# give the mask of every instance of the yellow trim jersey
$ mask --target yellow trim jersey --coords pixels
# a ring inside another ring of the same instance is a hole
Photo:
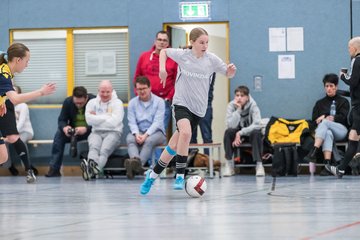
[[[13,76],[8,65],[4,63],[0,65],[0,105],[4,104],[6,100],[6,92],[10,91],[14,91],[13,85],[12,84],[12,80]]]

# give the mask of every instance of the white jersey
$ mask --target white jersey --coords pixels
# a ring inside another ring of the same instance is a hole
[[[206,112],[208,101],[208,94],[213,72],[217,72],[226,75],[227,65],[218,57],[214,54],[206,51],[201,58],[198,58],[193,54],[191,49],[180,49],[168,48],[166,51],[167,56],[174,60],[178,65],[178,70],[175,85],[175,94],[173,98],[173,104],[186,107],[194,114],[200,117],[204,117]]]

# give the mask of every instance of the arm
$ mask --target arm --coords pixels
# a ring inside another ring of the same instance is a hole
[[[226,127],[229,128],[237,128],[239,124],[240,120],[240,113],[234,105],[232,100],[232,102],[229,103],[227,107],[226,118]]]
[[[105,116],[107,115],[106,120],[104,124],[105,127],[110,128],[115,128],[119,126],[119,122],[122,123],[124,115],[124,111],[123,104],[121,100],[117,99],[118,100],[113,102],[115,103],[112,103],[112,111],[108,116],[106,113]]]
[[[355,86],[359,85],[360,77],[360,57],[357,57],[354,62],[353,66],[352,67],[351,76],[347,77],[346,76],[342,71],[340,74],[340,79],[345,83],[351,87],[357,87]]]
[[[19,94],[14,91],[10,91],[6,92],[6,95],[14,105],[16,105],[20,103],[29,101],[37,98],[43,96],[49,95],[55,92],[56,86],[54,83],[49,83],[44,85],[39,89],[31,92]]]
[[[252,131],[261,129],[261,124],[260,126],[261,120],[261,116],[259,108],[258,108],[256,104],[251,110],[251,116],[252,120],[251,124],[247,127],[244,127],[239,131],[241,136],[249,136]]]
[[[164,128],[164,124],[165,108],[165,104],[164,100],[160,99],[159,101],[160,101],[157,107],[155,114],[155,116],[151,125],[146,132],[146,134],[151,135],[157,131],[159,130],[163,130]]]
[[[131,133],[133,134],[137,134],[139,133],[139,129],[136,120],[136,113],[135,104],[136,98],[132,98],[134,99],[130,100],[128,107],[128,123],[130,130]]]
[[[347,123],[347,117],[350,109],[350,105],[348,101],[345,99],[341,99],[344,100],[340,102],[338,101],[336,112],[334,119],[335,122],[338,122],[342,124]]]
[[[162,49],[160,52],[159,57],[159,71],[160,83],[164,84],[163,85],[164,88],[166,84],[167,73],[166,70],[166,62],[167,58],[166,49]]]
[[[232,62],[231,64],[227,65],[226,76],[229,78],[233,78],[235,76],[237,68],[236,67]]]

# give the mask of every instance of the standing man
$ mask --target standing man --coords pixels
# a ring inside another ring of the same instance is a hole
[[[151,157],[152,152],[155,146],[164,143],[166,139],[163,121],[163,117],[165,112],[165,105],[163,99],[162,99],[151,92],[151,87],[149,78],[140,76],[136,78],[135,86],[138,96],[130,100],[128,107],[128,121],[130,132],[127,136],[128,152],[130,159],[125,159],[125,167],[127,172],[127,176],[129,179],[133,179],[135,174],[143,174],[143,168],[142,168]]]
[[[49,177],[61,177],[60,169],[62,165],[64,148],[66,143],[70,143],[72,138],[79,140],[86,140],[91,132],[91,128],[87,124],[85,120],[85,107],[89,100],[95,97],[95,96],[87,93],[87,89],[81,86],[73,88],[73,95],[65,99],[63,103],[61,112],[58,118],[58,128],[54,138],[52,149],[52,159],[50,160],[48,173],[44,176]],[[76,144],[73,140],[72,152],[75,154]]]
[[[177,72],[177,64],[172,59],[168,58],[166,61],[166,70],[168,74],[165,87],[160,83],[159,72],[159,54],[161,50],[169,47],[169,34],[165,31],[160,31],[156,34],[156,38],[154,44],[150,50],[142,53],[138,61],[134,78],[134,84],[137,77],[140,76],[144,76],[148,78],[150,82],[151,86],[151,92],[165,100],[165,109],[164,126],[165,130],[167,129],[169,122],[171,114],[171,108],[172,100],[175,90],[175,83]]]

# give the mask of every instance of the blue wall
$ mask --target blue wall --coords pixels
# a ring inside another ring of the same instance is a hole
[[[350,64],[347,49],[347,43],[351,35],[351,27],[350,0],[212,0],[211,5],[211,21],[228,21],[230,28],[230,58],[237,66],[239,71],[235,79],[231,80],[231,99],[234,88],[241,83],[253,87],[253,76],[259,74],[263,76],[263,92],[251,92],[261,108],[263,117],[269,117],[273,115],[291,118],[309,118],[315,101],[323,95],[322,77],[326,73],[333,72],[337,73],[340,68]],[[163,27],[163,23],[183,22],[179,19],[178,5],[180,1],[170,0],[153,0],[149,1],[139,0],[62,0],[2,0],[2,14],[0,14],[0,49],[6,49],[8,45],[9,29],[44,28],[128,26],[129,30],[130,50],[130,79],[132,79],[138,57],[140,53],[150,48],[153,42],[154,34]],[[268,27],[304,27],[304,52],[269,52],[268,41]],[[296,79],[288,80],[277,80],[277,58],[278,54],[294,54],[296,59]],[[360,35],[360,2],[354,0],[352,14],[354,35]],[[58,111],[43,109],[36,111],[50,117],[51,121],[57,118]],[[45,138],[52,138],[54,133],[48,130]],[[341,88],[346,89],[346,85],[340,84]],[[36,116],[32,113],[34,121]],[[226,92],[223,97],[228,97]]]

